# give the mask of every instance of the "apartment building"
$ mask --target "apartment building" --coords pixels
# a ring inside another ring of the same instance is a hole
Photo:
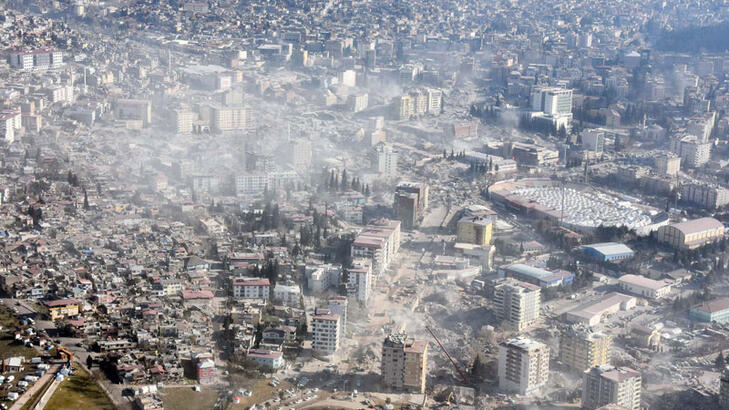
[[[210,125],[212,129],[218,132],[241,130],[245,130],[247,122],[247,110],[241,106],[230,106],[210,105]]]
[[[710,209],[714,209],[729,204],[729,189],[714,185],[694,183],[683,184],[681,195],[681,200],[685,201],[703,208]]]
[[[611,365],[604,365],[595,367],[584,372],[583,379],[582,409],[593,410],[609,404],[615,404],[629,410],[639,410],[641,407],[641,373],[628,367],[621,367],[617,368]]]
[[[43,48],[31,51],[23,51],[11,52],[9,55],[9,62],[11,67],[26,71],[51,69],[61,67],[63,64],[63,53],[64,52],[48,48]]]
[[[676,176],[680,169],[681,158],[673,154],[663,154],[665,155],[660,155],[654,158],[654,166],[657,173],[663,175]]]
[[[703,142],[698,139],[698,137],[691,135],[680,137],[671,141],[671,151],[677,154],[681,158],[681,162],[690,168],[694,168],[702,166],[708,162],[710,158],[711,148],[711,142]]]
[[[130,120],[141,121],[145,127],[151,123],[151,102],[147,100],[129,99],[121,99],[116,101],[114,108],[114,114],[117,119],[124,120]]]
[[[486,216],[486,218],[479,216],[471,216],[465,215],[457,223],[457,242],[474,244],[482,246],[489,245],[491,241],[493,225],[492,220]]]
[[[429,187],[426,183],[402,182],[396,188],[395,192],[394,205],[395,215],[403,224],[404,228],[411,228],[417,225],[428,207]]]
[[[539,317],[541,300],[540,287],[535,285],[509,278],[505,278],[494,287],[494,303],[497,317],[515,330],[520,331],[532,325]]]
[[[381,142],[375,146],[375,154],[376,158],[375,160],[376,170],[383,178],[390,179],[397,177],[397,167],[399,154],[393,150],[392,146]]]
[[[328,309],[316,309],[311,321],[312,325],[312,346],[313,350],[320,354],[329,355],[336,353],[340,346],[340,336],[342,332],[340,331],[341,319],[339,315],[334,314]]]
[[[187,134],[192,133],[194,128],[194,124],[198,116],[195,112],[187,110],[175,110],[172,114],[172,125],[175,133],[182,134]]]
[[[368,302],[372,289],[372,262],[368,259],[357,258],[353,260],[352,267],[347,269],[348,278],[347,287],[348,295],[359,302],[365,304]]]
[[[560,336],[560,347],[559,358],[562,363],[571,369],[582,372],[596,366],[600,366],[608,363],[610,358],[610,350],[612,341],[610,336],[600,332],[596,332],[585,326],[573,326],[564,330]]]
[[[388,267],[391,261],[399,251],[400,243],[401,222],[382,218],[371,222],[355,239],[351,246],[351,256],[354,258],[363,258],[372,260],[372,272],[376,277],[383,273]]]
[[[268,300],[270,295],[270,281],[266,278],[242,277],[232,278],[233,296],[238,299],[259,299]]]
[[[424,393],[427,369],[427,360],[428,342],[423,340],[417,340],[410,338],[404,333],[388,334],[383,343],[381,370],[381,374],[385,385],[396,390],[402,390],[420,394]]]
[[[343,296],[333,296],[328,299],[327,304],[327,308],[331,313],[340,317],[340,343],[344,340],[347,324],[347,319],[348,299]]]
[[[524,337],[518,337],[502,342],[499,346],[498,374],[499,378],[499,388],[508,391],[512,391],[524,395],[528,395],[540,389],[548,382],[550,349],[544,344]]]

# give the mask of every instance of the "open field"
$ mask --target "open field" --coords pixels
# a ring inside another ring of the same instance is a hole
[[[49,410],[66,410],[89,409],[114,409],[114,405],[89,374],[82,369],[77,367],[74,372],[73,376],[63,381],[51,398],[45,408]]]
[[[161,395],[165,409],[187,410],[210,409],[214,407],[219,391],[209,388],[202,387],[200,392],[195,392],[191,385],[190,387],[168,388],[161,390]]]
[[[242,377],[238,378],[233,376],[234,381],[233,385],[237,388],[234,392],[234,396],[238,396],[241,400],[239,404],[231,404],[228,409],[235,410],[240,410],[245,409],[254,404],[261,403],[274,398],[277,391],[281,390],[282,391],[291,387],[291,384],[285,381],[281,382],[278,387],[273,387],[269,385],[269,379],[246,379]],[[241,388],[251,390],[253,394],[249,397],[244,396],[237,390]]]

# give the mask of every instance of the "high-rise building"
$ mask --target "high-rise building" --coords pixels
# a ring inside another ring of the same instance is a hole
[[[372,287],[372,264],[370,260],[357,258],[353,260],[352,267],[347,269],[348,278],[347,287],[349,296],[353,297],[358,301],[366,304],[370,295]]]
[[[530,326],[539,318],[541,299],[539,286],[524,282],[519,281],[512,278],[506,278],[494,287],[494,303],[497,317],[506,323],[515,330],[520,331]]]
[[[303,138],[299,138],[292,141],[288,142],[289,160],[292,167],[296,170],[304,170],[310,167],[312,150],[311,141]]]
[[[671,154],[670,155],[666,154],[667,155],[660,155],[654,158],[654,165],[658,174],[674,176],[679,172],[680,168],[681,158],[675,155]]]
[[[396,217],[402,221],[404,227],[411,228],[417,224],[428,206],[429,186],[425,183],[402,182],[396,188],[394,205]]]
[[[181,134],[188,134],[193,132],[194,123],[197,119],[197,113],[187,110],[174,110],[172,117],[172,124],[176,133]]]
[[[42,48],[37,50],[29,51],[11,52],[9,55],[10,66],[17,69],[30,71],[31,70],[41,70],[61,67],[63,64],[63,53],[64,52],[48,48]]]
[[[242,130],[246,130],[247,110],[241,106],[228,106],[212,105],[210,108],[210,125],[213,130],[220,132],[227,131]]]
[[[413,98],[409,95],[405,95],[398,97],[394,100],[393,107],[394,112],[393,113],[395,118],[399,120],[407,119],[415,115],[415,102]]]
[[[482,246],[489,245],[491,240],[493,223],[491,219],[487,217],[465,215],[457,223],[457,242],[474,244]]]
[[[545,344],[523,337],[517,337],[501,343],[499,347],[499,358],[498,365],[499,387],[504,390],[517,392],[523,395],[528,395],[538,390],[547,383],[549,371],[549,349]]]
[[[707,209],[715,209],[723,206],[729,203],[729,190],[720,186],[712,184],[695,183],[683,184],[681,198],[683,200]]]
[[[611,338],[609,335],[599,332],[594,332],[590,329],[584,326],[572,326],[562,332],[560,338],[560,350],[559,355],[560,361],[571,369],[582,372],[593,367],[603,365],[608,363],[610,358]]]
[[[132,120],[141,121],[146,127],[151,121],[151,104],[149,100],[126,99],[119,99],[114,106],[114,111],[116,118],[123,120]]]
[[[417,340],[410,338],[403,333],[387,335],[383,343],[381,370],[381,374],[385,385],[394,389],[407,391],[422,394],[425,390],[425,385],[427,369],[427,358],[428,342],[423,340]]]
[[[341,319],[339,315],[333,314],[329,309],[316,309],[312,321],[312,349],[320,354],[329,355],[336,353],[340,346],[340,332]]]
[[[537,87],[531,91],[531,103],[532,111],[542,112],[548,115],[569,114],[572,112],[572,90],[553,87]]]
[[[375,146],[376,162],[376,171],[388,180],[397,176],[397,167],[399,155],[392,148],[392,146],[384,143],[380,143]]]
[[[344,340],[346,330],[347,322],[347,317],[348,299],[343,296],[331,296],[328,300],[327,308],[331,313],[340,317],[340,332],[339,336],[340,342]]]
[[[584,372],[583,378],[582,409],[593,410],[609,404],[615,404],[623,407],[629,410],[639,410],[641,403],[641,373],[628,367],[621,367],[617,368],[611,365],[604,365],[595,367]]]
[[[677,154],[681,158],[681,162],[692,168],[700,167],[707,163],[710,158],[711,148],[712,144],[709,142],[701,142],[696,136],[688,135],[681,138],[676,138],[671,141],[671,151]]]

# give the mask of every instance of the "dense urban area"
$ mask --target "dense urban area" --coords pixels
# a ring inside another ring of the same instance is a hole
[[[0,409],[34,410],[117,409],[586,409],[590,410],[729,409],[729,5],[723,0],[545,1],[521,0],[3,0],[0,9]]]

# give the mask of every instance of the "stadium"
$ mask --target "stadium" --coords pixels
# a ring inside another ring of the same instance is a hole
[[[640,232],[656,229],[655,222],[659,210],[636,205],[627,199],[596,190],[590,186],[568,183],[546,179],[523,179],[497,182],[489,187],[490,198],[516,213],[525,215],[538,219],[548,219],[569,228],[584,231],[590,231],[600,226],[625,226]]]

